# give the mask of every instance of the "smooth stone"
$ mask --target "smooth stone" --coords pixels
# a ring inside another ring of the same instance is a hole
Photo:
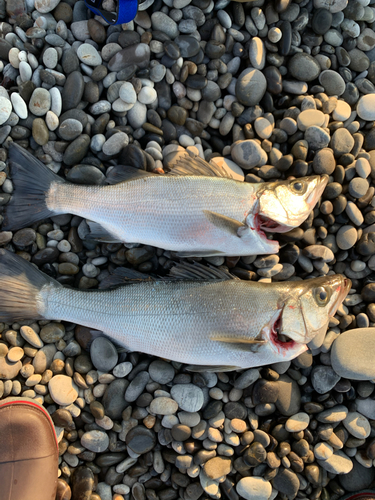
[[[12,105],[11,101],[7,98],[2,96],[0,96],[0,125],[1,125],[7,121],[11,114],[12,110]]]
[[[357,460],[353,460],[353,468],[349,473],[343,474],[339,476],[339,481],[340,485],[344,488],[346,492],[351,492],[355,493],[365,489],[369,488],[371,484],[375,478],[375,471],[374,467],[368,468],[360,464]]]
[[[328,69],[321,72],[319,76],[319,80],[320,84],[324,87],[325,93],[329,96],[339,96],[343,94],[345,90],[345,82],[341,75],[336,71]]]
[[[299,432],[307,428],[309,424],[310,420],[310,418],[308,414],[303,412],[301,412],[292,416],[286,421],[285,425],[285,429],[289,432]]]
[[[343,421],[343,424],[350,434],[356,438],[361,439],[365,439],[369,436],[371,431],[371,427],[369,421],[364,416],[357,412],[349,412],[347,416]]]
[[[56,375],[49,380],[48,386],[49,392],[53,401],[60,405],[70,405],[77,399],[78,395],[78,389],[74,382],[72,378],[65,375]]]
[[[27,106],[23,98],[18,93],[14,92],[11,95],[11,100],[13,107],[15,113],[22,119],[26,119],[28,115],[28,111]],[[2,115],[0,110],[0,126],[3,122],[2,121]],[[0,98],[0,107],[1,105],[1,99],[5,99],[4,98]],[[5,118],[5,113],[4,116]]]
[[[360,118],[367,121],[371,121],[375,120],[375,94],[368,94],[363,96],[358,100],[357,108],[357,113]]]
[[[139,43],[139,44],[126,47],[118,52],[112,57],[108,63],[108,70],[112,72],[118,72],[126,68],[136,65],[140,69],[147,68],[149,64],[150,58],[150,49],[148,45],[143,43]]]
[[[204,398],[203,391],[197,386],[193,384],[175,384],[171,389],[171,396],[178,404],[180,409],[189,412],[195,412],[200,410],[203,406]]]
[[[291,416],[299,412],[300,407],[301,403],[301,396],[299,387],[296,381],[292,379],[286,375],[280,375],[280,376],[276,383],[279,390],[277,399],[275,403],[278,410],[283,416]]]
[[[264,95],[266,90],[267,85],[267,81],[262,72],[257,69],[253,68],[247,68],[240,74],[236,82],[235,89],[236,96],[240,103],[246,106],[254,106],[260,102]]]
[[[321,127],[325,121],[325,117],[324,113],[318,110],[312,109],[308,109],[303,111],[298,115],[297,120],[297,124],[300,131],[306,131],[309,127],[314,126]]]
[[[62,99],[62,107],[63,111],[66,111],[77,108],[81,101],[83,95],[85,84],[82,74],[78,71],[74,71],[69,74],[64,85],[61,95]]]
[[[332,366],[336,373],[342,377],[354,380],[375,380],[375,367],[372,362],[375,355],[375,328],[363,328],[361,329],[355,329],[344,332],[334,341],[331,351],[331,360]]]
[[[178,409],[178,406],[177,402],[170,398],[161,396],[163,397],[158,397],[152,400],[150,404],[150,411],[152,414],[163,415],[171,415],[175,414]]]
[[[242,478],[237,482],[236,486],[236,490],[239,495],[247,500],[267,500],[270,498],[272,491],[272,486],[270,482],[261,477],[254,476],[250,477],[246,477]]]
[[[323,129],[317,126],[311,126],[305,131],[304,138],[308,143],[310,149],[315,150],[321,149],[327,147],[330,141],[330,135]]]
[[[15,362],[11,362],[11,361],[4,357],[0,357],[0,379],[10,380],[16,377],[21,369],[22,367],[22,363],[20,360]]]
[[[324,394],[330,391],[336,384],[340,380],[340,376],[329,366],[320,365],[314,367],[311,373],[311,381],[312,385],[316,392],[320,394]]]
[[[156,443],[156,436],[153,431],[142,426],[138,425],[129,431],[126,436],[126,443],[129,448],[135,453],[140,454],[145,454],[153,449]]]
[[[91,345],[90,350],[90,354],[93,365],[94,364],[95,368],[103,372],[108,372],[113,369],[116,365],[118,360],[118,356],[117,351],[114,345],[107,338],[103,337],[99,337],[94,340]]]
[[[86,432],[82,435],[81,439],[81,443],[86,449],[95,453],[101,453],[108,449],[109,443],[109,438],[106,432],[98,430],[93,430]]]
[[[211,479],[218,479],[221,477],[225,476],[230,473],[231,469],[231,459],[226,457],[216,457],[207,461],[204,465],[204,471],[207,476]]]
[[[80,60],[80,61],[89,66],[98,66],[102,63],[102,59],[100,55],[96,49],[92,45],[87,43],[83,43],[83,44],[79,46],[77,51],[77,55]]]
[[[54,344],[48,344],[38,350],[38,351],[33,359],[33,363],[32,363],[34,367],[35,373],[41,374],[45,372],[45,370],[49,368],[53,360],[54,356],[56,352],[56,348]]]
[[[288,63],[288,68],[290,72],[293,77],[300,81],[309,82],[316,79],[319,75],[321,71],[320,67],[318,63],[315,58],[308,54],[304,52],[295,54],[291,57]]]
[[[258,142],[251,139],[249,140],[239,141],[234,144],[231,150],[231,155],[233,160],[241,167],[247,170],[252,168],[258,165],[263,157],[263,152],[261,147]]]
[[[316,415],[316,419],[320,422],[325,423],[335,423],[340,422],[345,419],[348,413],[348,409],[346,406],[342,405],[337,405],[333,407],[333,408],[325,410],[321,412]]]
[[[346,474],[351,471],[353,467],[353,463],[351,459],[340,450],[338,450],[330,456],[327,460],[317,460],[317,463],[324,469],[328,472],[336,474]]]
[[[65,119],[60,125],[58,129],[58,132],[62,139],[70,141],[75,139],[82,133],[83,129],[82,123],[80,121],[73,119]]]
[[[63,157],[63,161],[66,165],[71,166],[78,164],[86,155],[90,144],[90,138],[87,134],[82,134],[73,141],[69,145],[65,150]]]
[[[64,337],[65,333],[65,329],[63,325],[64,324],[56,323],[50,323],[44,326],[43,326],[40,332],[40,336],[43,342],[48,343],[52,343],[57,342]]]
[[[285,469],[281,467],[276,477],[272,480],[272,484],[273,488],[284,494],[288,497],[293,499],[296,496],[300,486],[300,482],[297,475],[292,471],[288,469]]]
[[[178,36],[179,32],[177,23],[167,15],[162,12],[154,12],[151,16],[151,21],[153,30],[163,31],[170,39],[174,39]]]
[[[135,104],[127,113],[128,120],[130,125],[135,129],[141,128],[144,123],[146,123],[147,119],[147,106],[137,101]]]
[[[29,104],[29,108],[30,112],[36,116],[44,116],[49,110],[51,106],[51,98],[50,94],[47,89],[41,88],[36,88],[33,92],[30,99]]]
[[[127,380],[123,379],[114,379],[108,386],[104,394],[102,399],[102,403],[104,407],[106,415],[113,420],[120,420],[123,410],[127,407],[128,403],[126,402],[124,397],[125,391],[129,384]]]
[[[40,337],[31,327],[27,326],[22,326],[20,330],[21,336],[31,345],[39,349],[43,347],[44,345],[43,341],[40,338]]]
[[[42,118],[35,118],[33,122],[32,129],[32,134],[33,138],[38,145],[42,146],[48,143],[49,139],[49,132],[47,126],[45,122]]]
[[[89,467],[82,466],[75,469],[72,480],[72,498],[82,500],[90,500],[92,497],[92,491],[94,487],[94,474]]]
[[[357,230],[353,226],[349,225],[343,225],[339,230],[336,235],[336,242],[338,247],[342,250],[347,250],[353,247],[357,241]]]
[[[172,381],[175,375],[175,371],[172,365],[162,360],[154,360],[150,365],[148,369],[151,379],[156,382],[162,384],[167,384]]]
[[[60,2],[60,0],[35,0],[35,8],[38,12],[42,14],[51,12],[54,8],[55,9]]]

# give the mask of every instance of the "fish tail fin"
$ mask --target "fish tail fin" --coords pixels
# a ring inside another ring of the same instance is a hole
[[[43,295],[49,295],[41,292],[43,288],[48,290],[48,285],[53,286],[61,286],[58,282],[41,272],[31,264],[21,257],[10,252],[4,249],[0,249],[0,321],[9,324],[15,321],[30,319],[45,319],[44,314],[47,308],[47,305]]]
[[[57,213],[48,208],[46,199],[52,183],[60,184],[66,182],[58,176],[30,153],[16,144],[11,144],[9,150],[9,161],[14,189],[11,200],[6,207],[2,229],[7,230],[19,229],[35,222],[49,217]]]

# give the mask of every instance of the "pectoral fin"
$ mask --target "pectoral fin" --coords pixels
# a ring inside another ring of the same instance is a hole
[[[209,366],[193,365],[189,365],[185,367],[188,371],[197,372],[225,372],[237,370],[241,369],[241,367],[235,366],[227,366],[225,365]]]
[[[236,220],[221,214],[212,211],[204,210],[203,212],[206,217],[209,221],[211,223],[220,229],[230,234],[231,235],[238,236],[239,229],[246,226],[242,223]]]
[[[260,338],[245,338],[218,336],[212,335],[214,336],[209,336],[211,340],[219,342],[223,342],[227,344],[227,347],[234,351],[234,350],[244,352],[258,352],[259,348],[263,345],[267,343],[267,340]]]

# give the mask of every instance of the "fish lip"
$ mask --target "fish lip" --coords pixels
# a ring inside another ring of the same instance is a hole
[[[321,179],[320,180],[315,188],[310,194],[306,201],[310,206],[312,210],[322,195],[327,185],[329,180],[329,176],[327,174],[323,174],[323,175],[316,176],[316,178]]]
[[[331,307],[328,313],[330,317],[332,317],[336,314],[337,310],[350,291],[352,284],[351,280],[347,278],[342,276],[341,279],[341,285],[339,285],[341,288],[339,292],[339,294],[335,302]]]

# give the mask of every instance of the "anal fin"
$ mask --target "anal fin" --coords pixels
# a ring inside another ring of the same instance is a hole
[[[242,368],[237,366],[215,365],[210,366],[196,365],[187,365],[186,368],[188,371],[197,372],[225,372],[237,370],[238,370]]]
[[[85,239],[95,240],[100,241],[106,243],[123,243],[119,239],[115,237],[98,223],[88,220],[86,221],[90,231],[86,236]]]

